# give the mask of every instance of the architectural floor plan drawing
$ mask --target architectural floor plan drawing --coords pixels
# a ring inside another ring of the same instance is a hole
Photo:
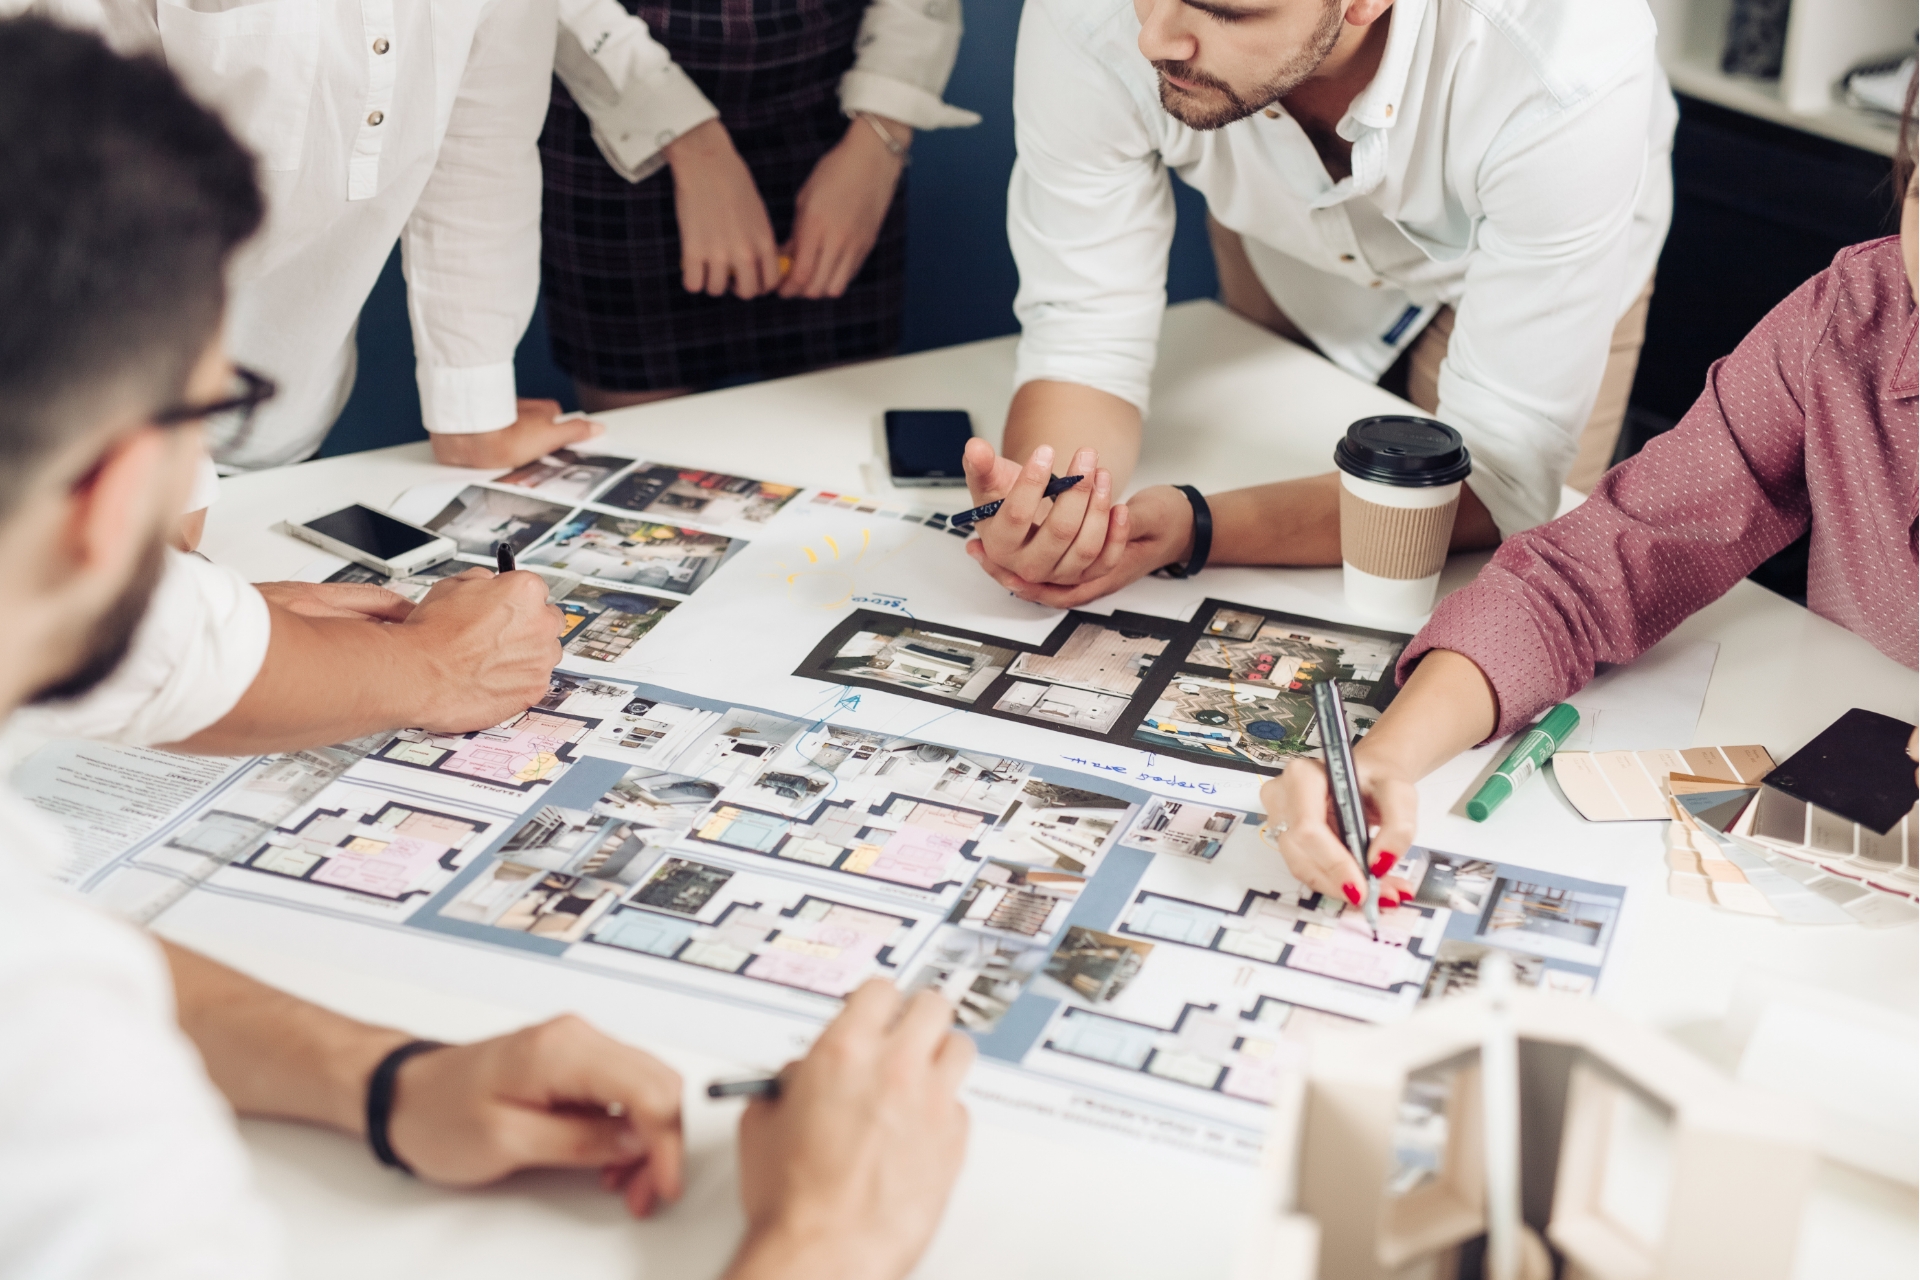
[[[351,770],[261,834],[249,834],[208,881],[209,885],[376,919],[404,919],[450,881],[506,823],[504,815],[459,805],[453,801],[429,801],[353,780]],[[182,837],[203,842],[225,822],[239,835],[236,813],[210,808]]]
[[[526,791],[550,782],[575,759],[575,747],[595,725],[590,719],[536,707],[495,728],[459,735],[439,734],[424,730],[404,730],[373,753],[373,759],[444,774],[450,774]]]
[[[1259,832],[1260,816],[1197,797],[1161,796],[1115,776],[836,723],[852,692],[810,719],[602,675],[558,671],[542,704],[494,729],[471,735],[394,734],[336,750],[259,761],[231,775],[125,856],[153,875],[219,867],[168,911],[207,900],[301,913],[338,929],[392,928],[428,947],[452,940],[503,959],[542,960],[542,981],[563,981],[567,967],[710,1006],[727,1028],[824,1023],[845,994],[872,975],[945,993],[985,1057],[1052,1089],[1089,1090],[1250,1136],[1262,1128],[1262,1107],[1311,1036],[1331,1024],[1402,1019],[1429,993],[1473,984],[1488,948],[1519,952],[1526,980],[1563,993],[1589,989],[1605,961],[1622,890],[1416,848],[1402,863],[1417,901],[1384,914],[1377,940],[1349,907],[1302,890]],[[1116,683],[1190,650],[1175,638],[1126,650],[1099,636],[1062,661],[1104,665]],[[1032,674],[1096,682],[1087,672],[1038,662]]]

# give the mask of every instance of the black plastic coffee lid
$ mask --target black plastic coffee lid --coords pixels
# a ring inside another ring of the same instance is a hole
[[[1433,419],[1402,415],[1369,417],[1353,423],[1335,450],[1335,465],[1342,471],[1357,478],[1400,487],[1435,487],[1463,480],[1471,471],[1470,455],[1458,431]]]

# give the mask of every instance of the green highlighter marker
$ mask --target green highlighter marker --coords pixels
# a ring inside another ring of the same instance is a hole
[[[1571,704],[1562,703],[1555,706],[1521,737],[1494,773],[1468,802],[1466,808],[1467,815],[1475,822],[1482,822],[1519,787],[1538,771],[1568,737],[1579,722],[1579,712]]]

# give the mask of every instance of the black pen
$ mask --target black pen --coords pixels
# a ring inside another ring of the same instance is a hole
[[[1376,941],[1378,937],[1378,884],[1367,861],[1368,830],[1344,707],[1335,681],[1315,681],[1311,690],[1332,797],[1336,832],[1358,865],[1364,892],[1359,905]]]
[[[516,557],[511,543],[507,541],[500,541],[495,544],[495,550],[498,573],[503,574],[514,572],[517,567]]]
[[[968,526],[995,515],[1001,507],[1004,500],[995,500],[986,504],[950,517],[948,522],[951,527],[957,528]],[[1046,487],[1043,495],[1048,498],[1054,498],[1065,492],[1085,478],[1081,474],[1064,477],[1052,477]]]
[[[781,1090],[779,1077],[764,1077],[755,1079],[731,1081],[717,1081],[709,1084],[706,1091],[709,1098],[718,1099],[732,1097],[761,1097],[777,1101]]]

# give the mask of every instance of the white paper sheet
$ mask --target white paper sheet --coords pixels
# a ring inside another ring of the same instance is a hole
[[[1680,642],[1670,638],[1654,646],[1633,663],[1605,667],[1588,686],[1567,700],[1580,711],[1581,721],[1561,750],[1600,751],[1682,748],[1693,745],[1695,730],[1719,648],[1718,643],[1707,641]]]

